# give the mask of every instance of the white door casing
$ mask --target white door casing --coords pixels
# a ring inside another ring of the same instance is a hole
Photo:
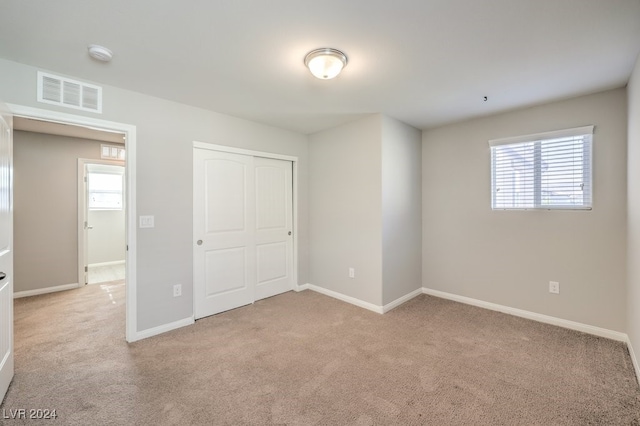
[[[89,221],[88,202],[88,172],[87,168],[92,164],[108,165],[112,166],[125,167],[125,163],[121,161],[102,160],[79,158],[77,171],[78,181],[78,282],[78,287],[84,287],[88,282],[89,237],[89,235],[92,225]],[[125,203],[125,210],[128,205]]]
[[[100,130],[117,132],[125,135],[125,147],[127,151],[126,166],[126,202],[127,208],[126,231],[127,246],[126,259],[126,341],[133,342],[154,334],[146,333],[137,329],[137,257],[136,210],[136,126],[128,124],[104,120],[91,117],[82,116],[13,104],[7,104],[14,116],[48,121],[76,126],[85,126]]]
[[[194,147],[194,315],[196,319],[252,303],[257,300],[293,289],[294,277],[292,169],[292,161],[258,157],[242,152],[222,152],[202,145],[206,148]]]
[[[4,105],[0,105],[0,230],[0,359],[0,401],[3,400],[14,374],[13,343],[13,183],[12,160],[12,115],[5,113],[7,109]]]

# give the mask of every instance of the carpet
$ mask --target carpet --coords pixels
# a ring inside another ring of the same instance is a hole
[[[0,409],[0,424],[129,425],[595,425],[640,425],[640,391],[626,346],[622,343],[422,294],[383,316],[310,291],[287,293],[198,321],[193,325],[127,345],[124,339],[124,283],[116,282],[69,291],[15,300],[15,378]],[[6,419],[17,409],[56,410],[56,420]]]

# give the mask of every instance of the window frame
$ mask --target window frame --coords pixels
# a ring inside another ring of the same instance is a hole
[[[491,210],[512,210],[516,211],[529,210],[566,210],[589,211],[593,209],[593,143],[594,125],[574,128],[498,139],[493,139],[488,141],[490,148],[491,178]],[[589,137],[584,141],[583,150],[589,150],[583,153],[584,162],[582,167],[583,183],[588,186],[589,194],[589,199],[581,205],[561,204],[543,204],[542,173],[542,143],[549,140],[575,137],[580,136]],[[511,145],[520,146],[530,143],[534,144],[533,195],[533,205],[525,207],[496,207],[496,195],[497,191],[496,184],[496,148]]]

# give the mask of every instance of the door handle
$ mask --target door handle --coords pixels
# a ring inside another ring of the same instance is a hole
[[[201,240],[197,240],[197,245],[199,245],[199,246],[203,244],[203,241]]]
[[[0,272],[0,281],[6,278],[6,273],[2,272]]]

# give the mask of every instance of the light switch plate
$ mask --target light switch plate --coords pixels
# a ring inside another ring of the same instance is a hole
[[[154,216],[150,215],[148,216],[140,216],[139,219],[139,228],[154,228]]]

